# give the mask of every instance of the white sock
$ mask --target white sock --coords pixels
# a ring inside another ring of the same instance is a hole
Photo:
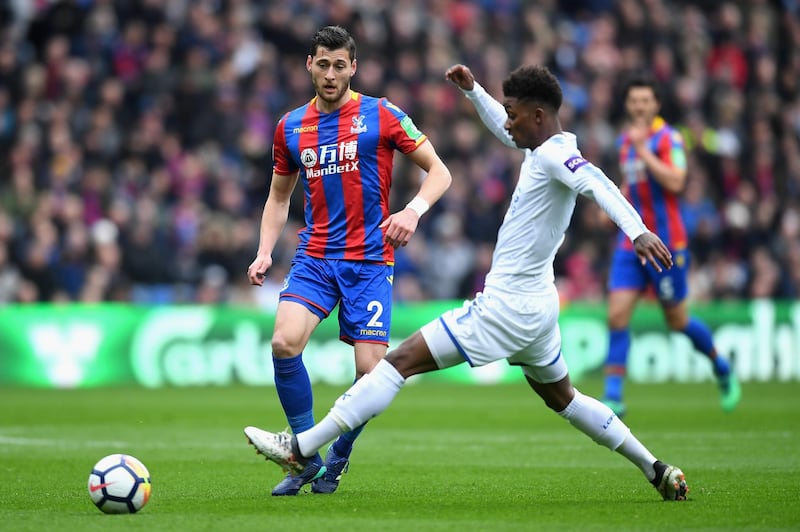
[[[653,465],[656,460],[655,456],[631,433],[630,433],[620,446],[615,450],[619,453],[624,456],[633,463],[638,466],[650,482],[655,478],[655,471]]]
[[[644,445],[631,433],[629,428],[616,416],[610,408],[593,398],[582,394],[575,389],[575,396],[572,402],[558,414],[566,419],[574,426],[592,438],[595,442],[619,453],[637,466],[644,473],[648,480],[652,480],[656,476],[652,464],[657,460]]]
[[[313,456],[324,444],[348,430],[340,426],[332,416],[328,414],[311,428],[296,435],[299,449],[302,456],[309,457]]]
[[[313,427],[297,435],[298,445],[302,456],[311,456],[321,447],[339,435],[360,426],[385,410],[403,386],[405,380],[389,362],[383,358],[372,371],[361,378],[337,400],[327,415]]]
[[[629,429],[613,412],[610,408],[593,398],[582,394],[576,388],[574,398],[565,409],[558,414],[566,419],[574,426],[583,432],[599,444],[615,451],[623,442],[630,433]]]

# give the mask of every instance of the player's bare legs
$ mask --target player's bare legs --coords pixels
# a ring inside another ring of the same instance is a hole
[[[421,332],[416,331],[388,355],[386,359],[404,379],[414,375],[438,370],[439,369]]]
[[[379,361],[385,357],[388,347],[388,345],[368,342],[356,342],[354,345],[356,380],[360,378],[371,371]]]

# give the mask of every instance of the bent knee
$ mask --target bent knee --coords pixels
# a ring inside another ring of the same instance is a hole
[[[417,331],[386,356],[386,359],[405,379],[413,375],[437,370],[438,368],[421,333]]]
[[[355,361],[356,377],[357,379],[372,371],[377,364],[386,356],[386,348],[380,349],[370,350],[366,352],[357,352]]]
[[[609,293],[607,316],[608,326],[612,329],[623,329],[628,327],[630,320],[639,297],[639,293],[633,290],[620,290]]]
[[[412,351],[406,348],[401,344],[399,347],[393,350],[386,355],[386,360],[402,375],[409,371],[412,365],[413,354]]]
[[[667,312],[665,315],[665,321],[667,326],[670,330],[678,332],[683,331],[687,327],[689,319],[687,315],[679,313],[671,313]]]
[[[290,338],[280,331],[276,330],[272,336],[271,345],[274,358],[290,358],[297,355],[302,352],[304,346],[302,344],[300,338]]]
[[[541,383],[535,380],[528,375],[524,375],[529,385],[540,397],[544,402],[546,406],[557,413],[563,411],[572,401],[575,395],[576,391],[572,385],[568,375],[559,381],[551,383]]]

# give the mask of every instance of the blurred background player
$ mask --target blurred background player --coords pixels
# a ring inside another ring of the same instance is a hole
[[[355,43],[349,32],[339,26],[327,26],[315,33],[306,63],[316,95],[310,102],[284,115],[277,125],[273,145],[274,168],[270,191],[263,211],[257,256],[247,270],[250,283],[261,286],[272,263],[272,252],[287,220],[291,195],[299,179],[304,189],[305,226],[299,233],[299,245],[280,294],[272,340],[275,386],[291,430],[296,433],[314,426],[312,388],[301,354],[315,328],[339,304],[340,339],[354,347],[356,379],[369,372],[387,352],[391,316],[394,249],[406,245],[416,230],[419,219],[450,185],[451,176],[432,145],[403,111],[385,99],[366,96],[350,89],[350,80],[357,70]],[[302,486],[311,482],[314,493],[333,493],[346,467],[353,443],[363,426],[344,434],[329,447],[324,465],[318,453],[301,475],[289,475],[274,488],[272,495],[296,495]],[[417,195],[401,211],[390,215],[389,200],[394,149],[406,155],[427,175]]]
[[[684,333],[691,341],[694,347],[710,359],[720,388],[722,410],[733,411],[740,400],[741,390],[731,365],[716,352],[710,329],[702,322],[688,314],[687,281],[689,266],[688,238],[680,212],[680,195],[686,182],[686,159],[681,133],[671,128],[659,114],[660,102],[655,82],[644,76],[630,79],[625,87],[623,97],[629,124],[618,140],[623,193],[640,214],[645,224],[656,232],[670,248],[675,266],[669,270],[658,271],[648,264],[642,264],[625,234],[619,233],[609,273],[608,317],[609,345],[605,369],[605,384],[604,401],[621,417],[626,411],[623,401],[623,383],[631,341],[629,326],[632,313],[642,293],[650,286],[654,288],[668,326],[671,330]]]

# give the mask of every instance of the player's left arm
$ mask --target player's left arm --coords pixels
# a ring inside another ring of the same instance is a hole
[[[430,141],[426,139],[415,150],[406,154],[426,175],[423,179],[419,191],[411,201],[400,211],[389,216],[380,226],[384,231],[386,241],[396,248],[406,245],[415,232],[420,218],[433,204],[440,199],[453,181],[449,170],[439,157]]]
[[[638,156],[645,165],[648,171],[663,188],[675,194],[682,192],[686,181],[686,158],[682,139],[679,132],[673,130],[661,136],[656,147],[656,153],[652,150],[647,138],[638,137],[632,139]]]

